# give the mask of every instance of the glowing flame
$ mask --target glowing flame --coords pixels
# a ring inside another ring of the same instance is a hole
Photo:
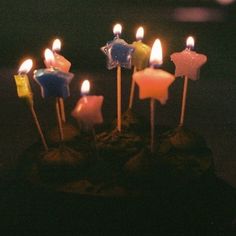
[[[163,59],[162,50],[161,41],[158,39],[156,39],[152,47],[150,58],[150,64],[155,66],[156,65],[158,66],[162,64],[163,63]]]
[[[59,39],[55,39],[53,42],[52,49],[54,51],[60,51],[61,49],[61,41]]]
[[[144,36],[144,28],[143,27],[139,27],[136,33],[136,39],[138,40],[142,40]]]
[[[113,31],[114,35],[120,35],[122,31],[122,28],[121,24],[117,24],[113,27]]]
[[[194,43],[195,45],[194,38],[191,36],[189,36],[186,41],[186,44],[187,48],[192,49],[194,48]]]
[[[31,69],[33,65],[33,63],[32,59],[28,59],[24,61],[19,68],[18,73],[20,74],[24,73],[27,74]]]
[[[54,55],[53,52],[49,49],[47,48],[46,50],[45,48],[44,55],[46,62],[50,64],[51,66],[53,64],[55,57],[54,59]]]
[[[90,84],[89,80],[84,80],[81,86],[81,94],[88,94],[90,90]]]

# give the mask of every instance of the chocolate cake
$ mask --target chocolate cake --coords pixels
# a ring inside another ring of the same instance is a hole
[[[122,132],[118,132],[113,124],[107,127],[103,127],[95,134],[92,129],[84,130],[79,130],[77,136],[71,135],[71,138],[62,143],[58,142],[51,144],[48,152],[43,151],[40,145],[36,144],[29,148],[23,153],[19,163],[23,168],[22,173],[26,181],[34,186],[41,187],[55,191],[72,192],[84,195],[111,197],[134,197],[154,195],[157,194],[156,190],[163,185],[163,179],[168,179],[168,185],[173,188],[177,185],[184,185],[198,179],[207,174],[213,172],[213,163],[212,154],[205,141],[201,136],[183,127],[172,129],[165,127],[157,126],[156,146],[154,152],[150,152],[149,147],[149,127],[145,127],[147,122],[140,120],[130,109],[122,115]],[[74,135],[74,129],[70,130]]]

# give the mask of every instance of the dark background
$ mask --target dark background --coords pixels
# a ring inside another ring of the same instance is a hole
[[[135,32],[138,26],[143,25],[146,31],[145,41],[151,45],[156,37],[160,37],[164,45],[164,54],[167,60],[171,53],[177,50],[181,50],[185,45],[185,38],[191,33],[196,39],[196,50],[206,52],[212,61],[216,61],[220,54],[221,62],[236,55],[232,52],[235,40],[234,29],[236,17],[234,13],[236,8],[234,4],[223,6],[217,3],[213,0],[187,1],[182,0],[176,1],[172,0],[162,1],[158,0],[142,1],[100,1],[96,0],[80,1],[76,0],[66,1],[60,0],[56,1],[52,0],[31,1],[33,0],[17,1],[10,0],[0,2],[0,50],[1,54],[0,61],[1,66],[15,66],[19,64],[19,60],[26,56],[32,56],[36,62],[36,67],[41,65],[43,51],[46,47],[51,45],[51,41],[56,37],[60,37],[63,41],[63,54],[67,56],[72,62],[72,69],[83,68],[101,68],[104,64],[104,58],[99,49],[105,42],[113,37],[112,32],[112,28],[115,23],[120,22],[123,26],[123,38],[130,42],[135,41]],[[186,19],[187,22],[179,22],[174,18],[176,9],[183,7],[202,7],[217,13],[205,22],[190,22]],[[216,70],[219,70],[220,64],[213,66],[209,69],[211,73]]]
[[[66,101],[66,107],[68,116],[79,96],[78,84],[86,75],[95,83],[91,92],[105,95],[104,112],[105,121],[114,118],[116,101],[111,89],[115,89],[115,71],[108,71],[105,67],[105,57],[99,49],[109,40],[113,38],[112,29],[114,24],[118,22],[122,24],[123,28],[122,36],[128,43],[134,41],[137,27],[141,25],[145,27],[145,36],[144,41],[151,46],[157,36],[162,40],[164,55],[164,61],[163,68],[174,74],[174,67],[170,59],[171,53],[183,50],[185,46],[185,40],[188,35],[193,35],[196,40],[196,51],[206,54],[208,58],[207,64],[202,68],[200,81],[189,83],[188,111],[186,118],[186,126],[202,134],[206,139],[214,154],[217,174],[236,187],[235,135],[236,113],[235,98],[236,52],[235,45],[236,39],[235,28],[236,24],[235,3],[230,5],[221,5],[212,0],[190,1],[179,0],[155,1],[105,1],[61,0],[21,1],[9,0],[0,2],[0,106],[1,110],[0,117],[0,148],[1,161],[7,160],[14,161],[23,150],[38,139],[28,110],[17,97],[13,77],[22,59],[31,56],[34,61],[34,69],[43,66],[42,59],[44,47],[50,47],[52,40],[56,37],[62,38],[63,43],[62,54],[72,62],[71,71],[75,73],[75,78],[71,84],[71,99]],[[158,107],[158,122],[174,127],[178,124],[182,82],[179,78],[170,90],[170,99],[167,105],[163,107]],[[54,104],[41,100],[38,86],[32,80],[32,86],[35,96],[35,106],[44,129],[50,129],[55,123]],[[123,72],[124,99],[127,103],[131,72],[127,70]],[[193,7],[198,11],[193,19],[185,18],[183,13],[179,14],[185,19],[181,21],[177,16],[178,11],[184,8],[187,15]],[[136,111],[148,114],[148,103],[137,101]],[[207,12],[207,17],[199,19],[199,9]]]

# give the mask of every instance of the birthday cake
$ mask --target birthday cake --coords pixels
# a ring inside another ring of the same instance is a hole
[[[175,76],[159,68],[162,63],[162,50],[159,38],[155,41],[151,50],[146,44],[142,43],[144,29],[140,27],[136,35],[137,41],[130,45],[120,38],[122,27],[118,23],[114,28],[115,38],[100,49],[107,56],[107,69],[117,68],[117,116],[116,121],[109,125],[101,125],[103,121],[101,109],[104,100],[103,96],[89,96],[90,84],[86,79],[81,87],[82,97],[77,103],[71,114],[79,123],[78,132],[65,120],[64,99],[70,96],[69,84],[74,76],[69,70],[71,63],[57,52],[60,48],[60,41],[55,40],[52,49],[45,49],[45,61],[46,69],[39,69],[34,71],[34,79],[40,86],[43,98],[52,97],[56,98],[56,109],[58,124],[58,135],[56,139],[51,137],[45,139],[34,110],[32,94],[26,73],[29,71],[26,62],[19,68],[19,75],[15,76],[19,96],[27,98],[39,132],[44,147],[43,151],[38,143],[34,145],[25,151],[20,159],[22,163],[24,179],[31,184],[56,191],[69,192],[75,192],[82,195],[103,196],[134,196],[155,195],[156,191],[163,185],[163,179],[168,179],[168,186],[173,188],[177,185],[187,184],[200,178],[213,170],[212,154],[205,141],[201,136],[185,128],[183,124],[183,111],[182,113],[180,125],[173,129],[155,125],[155,101],[159,101],[163,106],[168,99],[168,88],[175,81]],[[201,66],[207,61],[206,57],[191,51],[194,43],[192,38],[189,47],[180,53],[175,53],[171,57],[176,66],[176,76],[185,76],[185,82],[188,78],[196,80]],[[121,67],[130,68],[134,66],[129,107],[127,111],[122,114],[121,109]],[[135,83],[139,86],[139,99],[150,99],[150,123],[141,119],[133,112],[132,103]],[[100,127],[95,133],[93,127],[100,123]],[[150,67],[146,69],[150,57]],[[185,94],[187,87],[183,88]],[[24,86],[19,86],[25,81]],[[29,65],[32,67],[32,60]],[[185,106],[183,102],[182,110]]]
[[[213,162],[211,150],[207,146],[205,141],[201,136],[185,128],[181,127],[173,129],[169,129],[165,127],[156,127],[159,133],[154,152],[150,152],[149,148],[149,134],[148,129],[140,119],[129,109],[122,117],[123,127],[123,131],[119,132],[111,125],[108,127],[104,127],[95,135],[89,130],[79,130],[77,136],[61,144],[59,143],[50,144],[50,148],[47,152],[43,151],[41,144],[36,144],[26,150],[22,155],[20,159],[21,173],[27,183],[38,188],[43,188],[52,191],[72,192],[82,195],[109,197],[138,197],[158,194],[158,191],[168,179],[168,187],[173,188],[190,184],[193,181],[199,180],[204,176],[213,173]]]

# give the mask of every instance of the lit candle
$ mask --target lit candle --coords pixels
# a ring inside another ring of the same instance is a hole
[[[186,43],[186,49],[181,52],[171,54],[171,59],[174,63],[176,67],[175,71],[175,75],[176,77],[180,76],[184,76],[184,84],[181,110],[180,121],[179,125],[183,127],[184,121],[185,110],[186,104],[187,91],[188,83],[188,79],[196,80],[199,78],[200,70],[201,66],[202,66],[206,63],[207,59],[206,55],[196,53],[195,51],[192,51],[194,47],[194,38],[190,36],[190,37],[187,38]]]
[[[151,135],[151,152],[155,151],[154,150],[154,135],[155,127],[154,123],[155,115],[155,99],[160,101],[161,104],[165,104],[168,98],[168,90],[169,86],[173,83],[174,79],[173,75],[163,70],[154,68],[159,67],[163,64],[162,57],[162,50],[161,43],[158,38],[154,43],[152,49],[150,59],[150,63],[151,67],[137,72],[133,74],[133,78],[139,87],[139,98],[142,99],[150,98],[150,113]]]
[[[35,71],[34,72],[34,78],[41,88],[42,96],[43,98],[50,97],[57,97],[66,98],[70,96],[69,84],[73,78],[74,74],[67,72],[67,73],[53,68],[54,63],[55,59],[53,52],[49,49],[45,49],[45,60],[49,66],[51,68],[43,69],[39,69]]]
[[[72,112],[72,116],[83,123],[86,127],[91,128],[92,128],[94,124],[99,124],[103,122],[103,119],[101,109],[103,103],[104,97],[102,96],[96,96],[86,95],[89,93],[90,89],[90,84],[88,80],[84,80],[81,87],[81,91],[82,97],[77,103],[73,111]]]
[[[134,66],[134,70],[133,73],[134,73],[138,70],[142,70],[146,68],[149,64],[150,53],[151,51],[150,47],[142,42],[142,40],[144,36],[144,29],[143,27],[139,27],[136,33],[136,40],[138,41],[133,42],[132,46],[135,48],[134,53],[133,51],[131,62],[132,60],[132,65]],[[134,93],[135,87],[135,83],[133,79],[132,79],[130,95],[129,104],[129,109],[131,109],[133,104]]]
[[[46,67],[48,68],[52,67],[58,70],[65,72],[69,72],[71,65],[71,63],[64,57],[58,53],[61,49],[61,41],[59,39],[55,39],[53,42],[52,49],[54,55],[54,59],[50,64],[48,60],[45,60],[44,62]]]
[[[136,40],[138,41],[133,42],[132,46],[135,48],[134,52],[132,55],[132,65],[138,70],[142,70],[149,66],[149,61],[151,49],[150,47],[142,42],[144,35],[144,29],[143,27],[139,27],[136,33]]]
[[[117,129],[120,133],[122,124],[121,123],[121,67],[127,68],[131,68],[131,54],[133,53],[134,49],[132,45],[127,44],[124,40],[120,38],[122,27],[120,24],[116,24],[113,28],[113,32],[115,36],[115,37],[112,41],[108,42],[105,46],[101,48],[102,52],[107,56],[107,68],[110,69],[117,67]]]
[[[62,123],[63,119],[62,119],[64,111],[65,110],[62,110],[64,106],[61,106],[61,98],[66,98],[70,96],[69,84],[73,78],[74,74],[67,72],[68,73],[53,68],[53,66],[55,59],[53,52],[49,49],[45,49],[45,59],[50,67],[51,68],[43,69],[39,69],[35,71],[34,72],[34,78],[41,88],[41,93],[43,98],[51,97],[55,97],[56,99],[56,108],[58,124],[61,142],[62,141],[64,140],[64,136]]]
[[[18,74],[14,76],[17,88],[17,93],[19,98],[26,98],[28,102],[29,107],[31,111],[34,121],[38,131],[45,150],[46,151],[48,151],[48,147],[45,139],[39,122],[35,111],[34,109],[33,100],[33,96],[29,81],[27,74],[31,69],[33,65],[33,61],[30,59],[28,59],[24,61],[19,68],[18,73]]]
[[[186,49],[181,52],[174,53],[171,55],[171,59],[174,63],[176,67],[175,71],[175,75],[176,77],[181,76],[187,76],[189,79],[196,80],[199,78],[200,68],[205,64],[207,60],[206,56],[202,54],[198,54],[197,52],[193,51],[194,45],[194,40],[191,36],[187,38],[186,43]]]
[[[32,96],[32,92],[27,74],[31,69],[33,65],[33,61],[30,59],[28,59],[24,61],[19,68],[18,73],[18,74],[14,76],[17,88],[17,93],[19,98],[27,98],[29,102],[33,102]]]

